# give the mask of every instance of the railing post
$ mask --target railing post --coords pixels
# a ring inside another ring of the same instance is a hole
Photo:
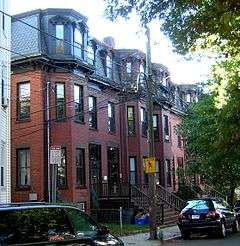
[[[122,208],[121,206],[119,210],[120,222],[120,232],[122,236],[123,223],[122,218]]]
[[[161,202],[161,223],[164,224],[164,206]]]

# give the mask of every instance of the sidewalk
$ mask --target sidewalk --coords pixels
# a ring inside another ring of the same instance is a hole
[[[131,245],[144,246],[160,246],[160,240],[148,240],[149,236],[149,233],[139,233],[141,234],[137,234],[129,236],[120,237],[122,241],[123,241],[125,246]],[[163,232],[163,238],[164,240],[168,240],[176,237],[180,237],[180,232],[177,226],[170,226],[172,227],[167,227],[160,230]]]

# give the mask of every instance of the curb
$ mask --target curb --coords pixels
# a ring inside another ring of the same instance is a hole
[[[176,240],[178,240],[182,238],[181,235],[177,235],[172,237],[162,240],[164,241],[162,242],[172,242]]]

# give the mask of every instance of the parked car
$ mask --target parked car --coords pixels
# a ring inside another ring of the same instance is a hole
[[[118,238],[110,234],[106,227],[102,227],[98,224],[85,213],[75,207],[66,205],[34,204],[11,204],[7,205],[0,205],[0,245],[59,245],[87,246],[92,245],[96,246],[101,245],[107,245],[124,246],[123,242]]]
[[[234,207],[234,211],[235,211],[237,215],[238,221],[240,224],[240,200],[237,200],[237,201]]]
[[[197,199],[188,201],[186,206],[179,215],[178,220],[178,226],[181,232],[183,239],[186,239],[190,237],[191,233],[197,232],[198,233],[206,233],[210,234],[214,233],[218,235],[219,237],[224,238],[226,235],[226,230],[231,228],[233,232],[239,232],[239,226],[236,214],[231,208],[225,201],[221,201],[217,199],[208,199]]]

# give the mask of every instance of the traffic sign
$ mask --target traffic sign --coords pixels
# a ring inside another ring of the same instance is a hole
[[[144,159],[145,168],[145,172],[148,173],[156,173],[156,161],[154,157],[149,157]]]
[[[54,164],[59,165],[61,162],[61,146],[51,146],[50,149],[50,164]]]

